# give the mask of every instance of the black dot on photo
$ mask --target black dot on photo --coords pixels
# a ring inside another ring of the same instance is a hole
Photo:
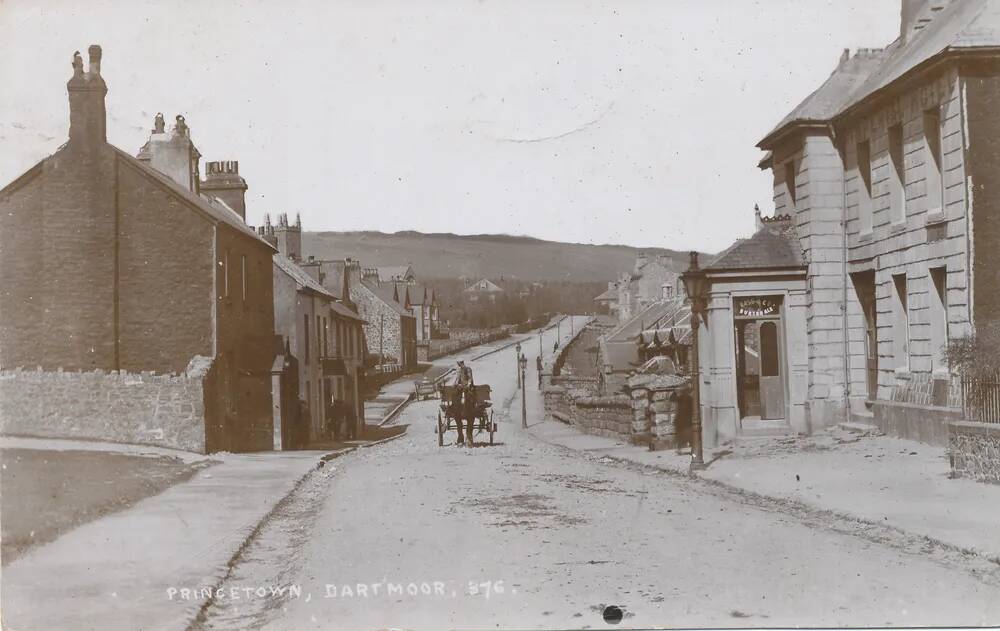
[[[603,611],[603,619],[610,624],[617,624],[621,622],[624,616],[623,611],[620,607],[612,605],[606,607]]]

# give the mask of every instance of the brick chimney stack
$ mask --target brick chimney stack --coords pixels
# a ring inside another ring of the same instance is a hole
[[[79,52],[74,53],[72,64],[74,74],[68,82],[67,87],[70,105],[70,118],[69,145],[75,148],[91,149],[106,143],[106,112],[105,99],[107,92],[107,86],[101,75],[102,48],[97,45],[91,45],[88,50],[89,56],[89,65],[87,73],[83,69],[83,61]]]
[[[245,193],[248,187],[244,178],[239,175],[238,161],[215,161],[206,163],[206,177],[201,183],[201,189],[204,193],[218,198],[234,210],[246,221],[246,214]]]

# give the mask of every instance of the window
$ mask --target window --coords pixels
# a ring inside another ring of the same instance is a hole
[[[893,325],[893,346],[895,362],[897,370],[909,370],[909,334],[907,281],[905,273],[892,276],[894,289],[893,298],[893,310],[894,314]]]
[[[304,354],[304,361],[307,365],[310,359],[309,318],[307,313],[304,317],[304,330],[303,334],[304,348],[303,352]]]
[[[242,290],[242,299],[245,304],[247,297],[247,275],[246,256],[242,254],[241,261],[241,268]]]
[[[317,357],[321,357],[323,349],[322,348],[322,333],[321,318],[318,314],[315,317],[315,326],[317,345],[317,351],[316,353]]]
[[[888,129],[889,184],[890,194],[890,214],[892,223],[903,223],[906,219],[905,196],[905,175],[903,153],[903,136],[901,124],[896,124]]]
[[[857,144],[857,165],[858,175],[857,179],[859,230],[861,234],[867,234],[872,232],[873,226],[871,168],[870,142],[866,140]]]
[[[229,250],[226,250],[224,256],[223,264],[224,288],[224,296],[228,298],[229,296]]]
[[[796,176],[796,166],[794,160],[792,160],[785,163],[785,182],[787,190],[788,200],[788,205],[792,211],[794,211],[797,199]]]
[[[328,321],[326,317],[323,317],[323,356],[330,356],[329,347],[329,332]]]
[[[932,367],[935,371],[946,370],[948,366],[945,355],[945,347],[949,340],[948,321],[947,276],[947,270],[944,266],[929,269],[930,282],[929,293],[930,310]]]
[[[936,107],[924,112],[923,120],[925,141],[925,175],[927,202],[927,211],[933,212],[943,208],[944,195],[943,191],[942,164],[942,146],[940,108]]]

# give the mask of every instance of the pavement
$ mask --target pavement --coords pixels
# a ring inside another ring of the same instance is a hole
[[[749,493],[712,481],[609,457],[599,450],[578,450],[541,439],[536,430],[543,425],[532,370],[527,381],[528,430],[522,429],[512,349],[505,349],[473,363],[477,383],[490,383],[499,430],[496,445],[456,446],[451,431],[440,448],[434,433],[437,401],[413,402],[394,421],[410,428],[401,439],[344,456],[311,477],[248,546],[223,586],[226,594],[270,584],[286,587],[285,593],[246,600],[212,599],[197,629],[277,629],[608,628],[601,614],[612,603],[624,610],[623,628],[980,625],[1000,622],[1000,566],[891,528]]]
[[[1000,537],[996,536],[1000,518],[1000,487],[964,479],[952,479],[946,449],[886,436],[862,436],[834,428],[809,437],[759,439],[707,450],[704,457],[709,466],[695,475],[741,491],[825,511],[861,521],[887,526],[1000,563]],[[687,475],[691,456],[687,448],[682,455],[672,451],[651,451],[612,439],[582,433],[560,421],[550,420],[532,426],[532,433],[547,442],[579,451]]]

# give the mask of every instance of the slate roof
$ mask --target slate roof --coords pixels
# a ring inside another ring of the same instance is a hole
[[[883,61],[851,95],[846,105],[852,106],[895,81],[920,64],[944,52],[994,47],[1000,46],[1000,4],[994,0],[954,0],[933,16],[931,21],[918,31],[910,31],[903,42],[897,41],[887,49]]]
[[[361,280],[360,284],[364,286],[383,302],[400,315],[410,317],[414,317],[402,304],[393,299],[393,290],[390,288],[378,286],[366,280]]]
[[[205,195],[198,195],[174,181],[174,180],[109,143],[108,145],[119,157],[146,176],[151,178],[181,197],[214,220],[225,224],[247,235],[252,237],[272,250],[277,250],[259,235],[244,221],[242,217],[219,199]]]
[[[274,265],[297,283],[298,287],[330,299],[331,303],[331,309],[343,317],[365,322],[358,314],[339,302],[338,298],[322,286],[309,274],[293,261],[283,254],[277,254],[273,257]]]
[[[834,117],[849,101],[855,90],[866,80],[869,75],[881,62],[885,55],[884,51],[876,49],[860,50],[853,56],[846,59],[842,58],[838,65],[824,83],[807,97],[778,123],[757,146],[764,148],[784,130],[793,124],[814,123],[823,123]]]
[[[594,302],[609,301],[613,301],[617,300],[618,296],[617,289],[609,289],[604,292],[598,296],[594,298]]]
[[[766,224],[750,238],[740,239],[718,255],[703,269],[711,271],[798,268],[806,267],[800,244],[791,229]]]
[[[412,274],[411,266],[407,265],[402,266],[388,266],[376,267],[378,275],[380,281],[387,282],[394,280],[404,280],[408,274]]]
[[[670,312],[673,307],[671,302],[656,302],[639,311],[629,319],[623,323],[605,337],[609,342],[624,341],[632,341],[634,342],[640,331],[648,325],[651,325],[659,319]]]
[[[1000,47],[1000,3],[995,0],[953,0],[939,11],[930,12],[930,1],[925,3],[919,16],[931,19],[919,30],[909,29],[904,38],[899,38],[883,49],[861,49],[853,56],[842,61],[827,80],[795,108],[759,143],[757,147],[766,148],[786,128],[795,123],[819,123],[833,119],[859,104],[921,65],[939,55],[953,51],[970,51]]]

